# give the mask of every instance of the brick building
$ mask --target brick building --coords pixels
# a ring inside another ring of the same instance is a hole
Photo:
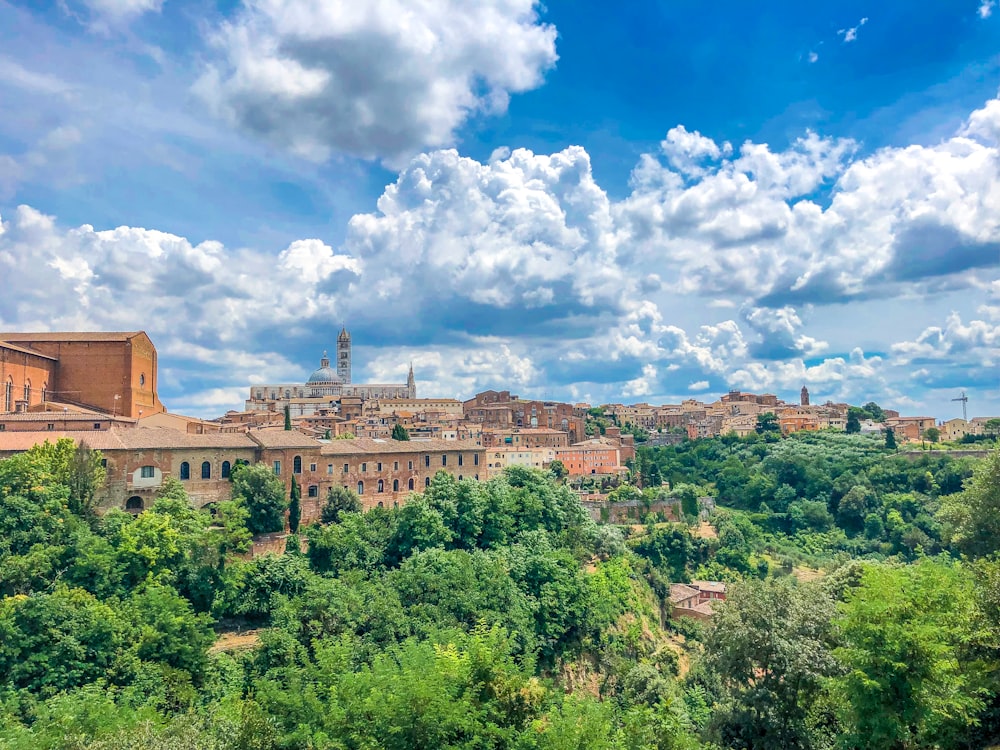
[[[575,444],[569,447],[556,449],[555,458],[563,463],[570,476],[603,475],[618,474],[621,470],[619,447],[610,440],[596,438]]]
[[[421,492],[439,470],[467,479],[487,479],[484,449],[472,443],[453,441],[336,440],[321,442],[294,431],[260,430],[251,432],[191,434],[170,428],[136,428],[92,431],[0,432],[0,459],[25,451],[33,446],[66,437],[102,452],[107,472],[106,486],[98,493],[99,507],[104,510],[116,507],[136,512],[149,507],[167,476],[181,480],[194,506],[201,507],[231,497],[230,474],[237,461],[266,464],[284,483],[289,493],[293,476],[302,488],[302,522],[307,523],[317,519],[328,489],[344,485],[358,493],[366,510],[387,503],[403,504],[411,492]]]
[[[154,345],[144,331],[130,332],[48,333],[26,333],[0,332],[0,412],[24,411],[49,400],[88,407],[113,415],[137,418],[143,414],[149,415],[165,410],[157,396],[157,354]]]

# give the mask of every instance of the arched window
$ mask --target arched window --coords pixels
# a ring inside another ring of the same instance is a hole
[[[223,461],[221,467],[221,477],[225,479],[226,478],[230,478],[231,472],[231,465],[229,461]]]
[[[185,461],[181,463],[180,468],[180,480],[190,480],[190,467],[189,463]]]
[[[382,508],[384,507],[383,502],[379,501],[377,505],[378,508]]]
[[[414,491],[414,479],[411,477],[408,481],[408,490],[412,491],[413,489]]]
[[[302,456],[296,455],[293,459],[293,473],[298,474],[302,474]]]
[[[429,477],[425,477],[425,488],[430,486],[430,481],[431,481]]]
[[[458,480],[461,481],[463,480],[463,476],[462,475],[458,475]]]
[[[41,401],[44,403],[47,399],[47,391],[48,385],[46,381],[42,386],[41,397]]]
[[[11,378],[10,377],[5,385],[4,412],[9,412],[13,410],[13,383]]]
[[[26,380],[23,390],[23,397],[24,401],[30,403],[31,389],[31,385],[30,380]]]
[[[377,483],[377,492],[379,493],[383,493],[384,491],[384,480],[380,479],[379,479]]]
[[[364,482],[360,480],[357,484],[357,493],[359,496],[364,494]]]
[[[131,496],[126,502],[125,508],[127,512],[137,513],[141,512],[145,506],[142,498],[138,496]]]
[[[398,492],[399,490],[399,480],[394,478],[393,483],[393,492]]]
[[[201,479],[211,479],[211,463],[207,461],[202,463],[201,470]]]

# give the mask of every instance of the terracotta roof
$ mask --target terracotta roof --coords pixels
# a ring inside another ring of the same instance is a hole
[[[0,422],[28,422],[32,421],[69,422],[109,422],[113,420],[127,424],[134,424],[136,420],[132,419],[117,417],[110,415],[98,413],[85,413],[70,411],[64,413],[60,411],[39,411],[35,412],[0,413]]]
[[[704,592],[721,593],[726,593],[726,585],[724,582],[712,581],[691,581],[690,586]]]
[[[320,445],[316,440],[295,430],[273,429],[262,429],[245,433],[259,446],[265,448],[316,448]]]
[[[99,450],[119,450],[123,448],[115,432],[110,430],[90,431],[0,431],[0,453],[18,453],[26,451],[45,442],[55,443],[59,438],[69,438],[77,442],[84,442],[88,447]]]
[[[436,439],[400,441],[365,438],[357,438],[348,440],[332,440],[324,443],[321,449],[321,455],[349,455],[361,453],[427,453],[449,451],[483,451],[484,449],[471,441],[456,441]]]
[[[256,448],[256,444],[247,437],[247,432],[225,433],[220,432],[200,434],[195,434],[164,427],[139,427],[132,429],[111,431],[118,435],[124,449],[193,448]]]
[[[125,341],[137,336],[144,335],[144,331],[133,331],[129,332],[0,332],[0,341],[42,341],[46,342],[73,341],[85,342],[90,341]]]
[[[25,346],[16,345],[0,337],[0,347],[54,361],[58,361],[57,358],[42,353]],[[0,336],[5,336],[5,334],[0,334]]]
[[[191,434],[168,428],[138,428],[85,431],[0,431],[0,452],[21,452],[48,441],[53,442],[64,437],[72,439],[76,442],[84,442],[91,448],[102,450],[129,450],[197,448],[256,448],[256,444],[247,438],[245,433],[225,433]]]
[[[678,583],[670,585],[670,601],[674,603],[679,603],[698,596],[700,591],[685,584]]]

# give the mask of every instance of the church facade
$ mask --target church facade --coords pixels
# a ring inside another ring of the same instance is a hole
[[[336,410],[340,400],[345,397],[359,398],[363,401],[389,399],[416,399],[416,382],[411,364],[406,384],[355,384],[351,382],[352,355],[351,350],[351,337],[345,327],[340,333],[337,341],[335,369],[331,365],[327,352],[323,352],[319,368],[315,370],[305,384],[252,385],[245,407],[245,411],[283,411],[287,404],[292,417],[313,415],[326,410]]]

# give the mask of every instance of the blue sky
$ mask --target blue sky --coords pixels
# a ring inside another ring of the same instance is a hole
[[[846,2],[823,8],[792,4],[632,2],[615,7],[591,2],[343,0],[0,0],[0,329],[145,328],[160,350],[162,399],[175,411],[212,416],[239,405],[253,383],[302,381],[345,322],[355,335],[355,379],[398,382],[413,361],[422,395],[468,396],[491,386],[533,396],[597,402],[710,398],[733,387],[794,397],[804,383],[818,400],[870,401],[944,419],[961,413],[950,399],[967,390],[971,415],[1000,415],[1000,8],[988,0],[941,3]]]

